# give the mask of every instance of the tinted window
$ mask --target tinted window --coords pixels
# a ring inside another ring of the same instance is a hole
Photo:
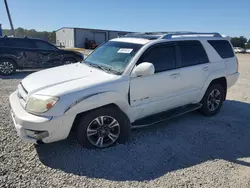
[[[221,57],[222,58],[229,58],[234,57],[234,54],[231,46],[228,41],[224,40],[210,40],[208,41],[210,45],[214,48]]]
[[[53,50],[58,49],[56,47],[46,42],[40,41],[36,41],[37,48],[45,50]]]
[[[5,39],[4,41],[4,45],[10,47],[25,48],[35,48],[35,47],[34,43],[30,40],[22,39]]]
[[[206,53],[202,45],[199,41],[183,41],[178,43],[179,45],[180,52],[181,56],[182,65],[183,67],[195,65],[206,63],[210,62],[209,61]]]
[[[2,39],[0,39],[0,46],[4,46],[4,40]]]
[[[155,72],[159,72],[167,70],[170,70],[175,68],[176,60],[175,47],[172,45],[162,45],[160,46],[154,47],[147,52],[146,53],[142,58],[140,61],[141,62],[149,62],[155,65]]]

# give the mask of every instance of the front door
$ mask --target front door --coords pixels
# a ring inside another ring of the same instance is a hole
[[[39,59],[39,63],[37,66],[40,68],[47,68],[62,65],[62,59],[61,54],[60,54],[58,49],[54,46],[46,42],[41,40],[38,40],[34,43],[36,43],[37,49],[37,55]]]
[[[179,69],[176,69],[177,60],[176,57],[176,48],[174,43],[167,43],[154,46],[147,50],[138,61],[137,65],[143,62],[149,62],[153,64],[155,68],[155,73],[152,75],[144,77],[132,77],[130,81],[130,103],[134,111],[134,118],[137,119],[153,114],[157,113],[176,107],[177,103],[178,96],[180,91],[180,84]]]

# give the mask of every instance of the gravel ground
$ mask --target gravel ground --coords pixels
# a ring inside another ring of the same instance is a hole
[[[228,93],[228,97],[219,115],[212,117],[204,117],[197,112],[191,113],[153,127],[146,128],[133,131],[129,142],[125,145],[119,145],[115,147],[103,150],[84,150],[72,139],[50,144],[36,146],[24,143],[17,137],[10,117],[8,99],[9,94],[15,90],[19,81],[30,72],[21,72],[6,79],[0,79],[0,187],[120,187],[208,187],[241,187],[245,188],[250,187],[250,151],[249,147],[250,139],[249,135],[250,127],[250,55],[239,55],[241,76],[237,84]]]

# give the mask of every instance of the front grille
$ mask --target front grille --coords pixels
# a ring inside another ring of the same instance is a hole
[[[21,104],[23,108],[25,108],[27,100],[28,93],[26,89],[25,89],[22,84],[21,82],[18,86],[18,96]]]

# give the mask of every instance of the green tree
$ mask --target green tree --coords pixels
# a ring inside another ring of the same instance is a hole
[[[249,49],[250,49],[250,39],[249,39],[246,45],[246,48]]]
[[[51,32],[43,31],[37,31],[34,29],[32,29],[28,30],[20,27],[16,29],[15,30],[16,37],[22,37],[26,36],[28,37],[37,38],[48,41],[49,42],[55,44],[56,42],[56,36],[55,31]],[[12,34],[11,30],[7,29],[3,29],[3,35],[11,36]]]
[[[246,37],[242,36],[238,37],[233,37],[231,40],[231,42],[234,47],[240,47],[245,48],[245,44],[247,41]]]

